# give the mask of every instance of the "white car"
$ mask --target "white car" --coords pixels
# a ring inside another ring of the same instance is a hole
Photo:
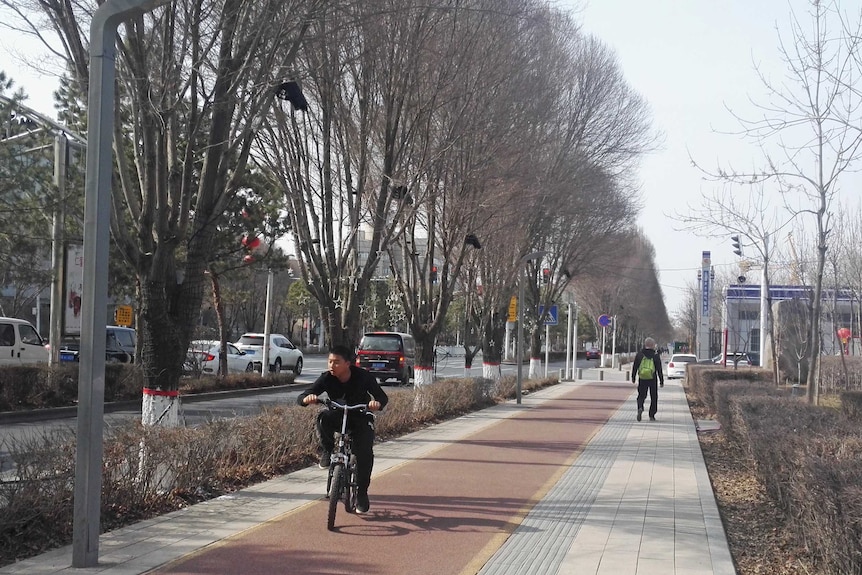
[[[199,375],[213,375],[218,374],[220,342],[215,340],[196,340],[191,342],[184,369],[188,373]],[[236,347],[233,343],[227,342],[227,373],[255,372],[255,362],[248,354]]]
[[[303,354],[286,336],[279,334],[270,334],[269,363],[270,372],[279,373],[285,369],[291,369],[295,375],[300,375],[303,367]],[[242,335],[235,345],[258,363],[262,362],[264,342],[264,333],[247,333]]]
[[[670,359],[667,366],[667,375],[668,379],[680,378],[684,378],[686,374],[686,367],[688,363],[698,364],[697,356],[693,354],[673,354]]]
[[[0,317],[0,365],[16,365],[40,363],[48,363],[50,359],[50,351],[42,337],[38,333],[33,325],[28,321],[14,318]]]
[[[728,366],[733,367],[735,362],[735,366],[749,366],[750,364],[747,354],[738,352],[728,354],[725,362],[725,357],[721,354],[712,358],[713,363],[718,364],[725,364]]]

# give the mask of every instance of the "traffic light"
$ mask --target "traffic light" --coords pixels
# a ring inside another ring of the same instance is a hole
[[[733,248],[734,248],[733,252],[738,256],[742,256],[742,247],[740,243],[738,234],[731,236],[732,244]]]
[[[550,283],[551,271],[549,268],[543,268],[542,271],[542,276],[543,282],[544,284],[548,284]]]
[[[436,265],[433,265],[431,268],[430,278],[431,276],[431,282],[436,284],[438,280],[438,269]]]

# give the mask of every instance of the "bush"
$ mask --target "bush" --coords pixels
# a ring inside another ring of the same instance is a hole
[[[0,411],[18,411],[57,407],[67,407],[77,405],[79,365],[75,363],[65,363],[53,367],[42,365],[13,366],[0,368]],[[223,377],[182,378],[178,389],[185,394],[253,388],[291,384],[296,380],[293,373],[286,372],[279,374],[270,374],[266,379],[255,373],[233,374]],[[140,400],[145,383],[143,374],[137,365],[112,363],[105,365],[105,378],[104,401],[109,402]]]
[[[756,396],[782,397],[786,394],[770,385],[756,382],[733,380],[723,381],[719,380],[713,387],[713,395],[715,406],[715,412],[718,420],[728,439],[734,442],[740,447],[744,447],[747,438],[745,432],[735,428],[739,425],[745,425],[740,421],[738,403],[743,399]]]
[[[751,384],[772,384],[772,371],[752,367],[730,368],[714,365],[689,365],[687,372],[687,379],[692,390],[705,406],[714,411],[716,410],[714,388],[718,382],[726,381],[747,382]]]
[[[797,537],[815,550],[823,573],[845,574],[862,572],[862,525],[860,521],[862,513],[862,438],[855,436],[842,437],[814,437],[799,458],[799,467],[794,481],[790,486],[789,495],[797,504],[794,517]]]

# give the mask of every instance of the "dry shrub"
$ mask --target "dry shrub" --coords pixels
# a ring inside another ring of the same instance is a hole
[[[841,422],[840,414],[834,409],[811,406],[795,399],[767,397],[746,397],[733,403],[738,411],[738,421],[734,423],[748,448],[755,463],[758,476],[769,494],[784,510],[787,515],[792,517],[798,502],[793,499],[790,486],[800,468],[800,460],[806,451],[806,447],[814,438],[823,437],[834,433],[839,429]]]
[[[859,423],[862,419],[862,391],[845,391],[840,394],[840,407],[844,416],[849,420]]]
[[[842,356],[833,356],[823,355],[820,359],[819,388],[821,393],[838,393],[842,391],[857,390],[862,390],[862,356],[844,356],[842,361]]]
[[[56,366],[40,365],[12,366],[0,368],[0,411],[10,411],[72,406],[76,404],[78,392],[79,363],[64,363]],[[184,394],[256,388],[292,384],[295,380],[295,374],[288,372],[277,374],[270,374],[266,379],[255,373],[232,374],[224,377],[205,376],[181,379],[179,389]],[[145,382],[142,372],[137,364],[108,363],[105,367],[104,402],[140,401]]]
[[[72,507],[75,463],[75,447],[72,429],[55,428],[51,430],[40,431],[14,442],[3,440],[0,450],[8,452],[17,465],[16,477],[0,481],[0,564],[31,556],[71,541],[72,525]]]
[[[815,553],[822,573],[836,574],[862,573],[862,486],[862,438],[856,436],[844,437],[812,437],[799,461],[799,469],[790,488],[790,496],[798,503],[793,523],[799,538]]]
[[[716,416],[727,436],[728,440],[734,442],[737,446],[742,447],[747,438],[744,433],[740,434],[735,428],[739,421],[737,417],[738,411],[736,403],[743,398],[757,396],[783,397],[784,393],[772,386],[756,382],[733,380],[717,381],[713,387],[713,394]]]
[[[47,369],[39,366],[21,365],[23,366],[11,366],[0,369],[0,411],[26,410],[44,406],[53,407],[61,404],[57,392],[52,383]]]
[[[717,383],[724,381],[743,381],[753,383],[772,383],[772,375],[771,371],[750,367],[738,367],[704,366],[694,366],[693,374],[692,389],[701,401],[712,411],[716,411],[714,388]]]
[[[179,389],[182,393],[187,394],[210,392],[214,390],[223,391],[257,388],[293,384],[297,376],[291,372],[282,372],[278,374],[271,373],[265,378],[258,373],[252,373],[230,374],[222,377],[210,376],[202,376],[198,378],[185,378],[181,380]]]

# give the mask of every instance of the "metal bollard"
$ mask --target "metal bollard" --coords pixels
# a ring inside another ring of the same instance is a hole
[[[565,369],[561,368],[558,371],[558,379],[561,383],[564,379],[564,370]]]
[[[603,381],[604,379],[604,372],[605,371],[601,370],[599,372],[599,381]]]
[[[577,368],[577,379],[583,379],[583,368]]]

